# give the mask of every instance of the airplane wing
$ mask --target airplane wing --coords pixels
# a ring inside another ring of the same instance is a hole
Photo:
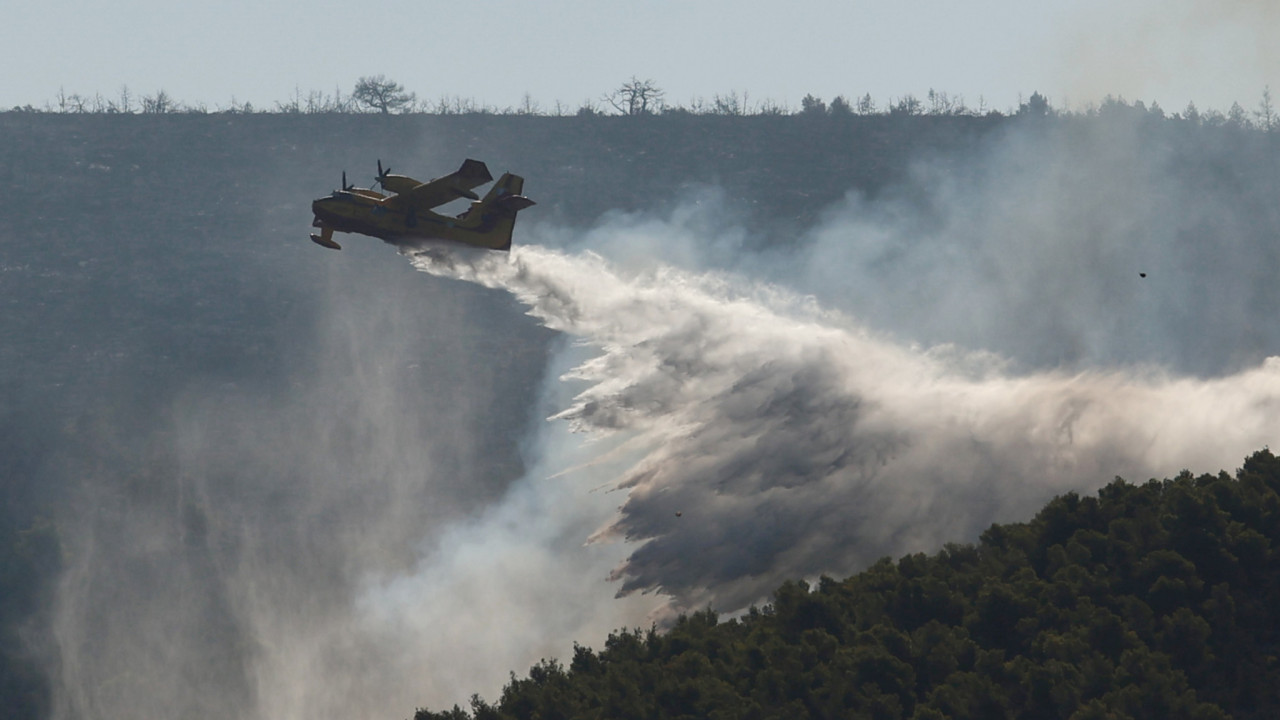
[[[484,163],[468,158],[455,173],[426,182],[403,186],[396,190],[397,194],[388,200],[388,204],[394,207],[412,207],[416,209],[430,209],[459,198],[475,200],[479,199],[472,189],[493,180],[492,176]]]

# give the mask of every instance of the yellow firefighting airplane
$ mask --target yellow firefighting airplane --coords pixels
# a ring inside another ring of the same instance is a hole
[[[321,229],[321,235],[310,234],[311,241],[328,248],[342,249],[331,237],[335,231],[369,235],[396,244],[410,243],[417,239],[443,239],[483,248],[509,251],[516,213],[536,203],[522,195],[523,177],[504,173],[482,199],[472,189],[494,179],[483,162],[467,159],[456,172],[425,183],[403,175],[394,175],[378,161],[377,182],[386,193],[348,185],[344,171],[341,189],[313,202],[313,226]],[[432,209],[459,198],[466,198],[473,201],[468,209],[455,217],[438,214]]]

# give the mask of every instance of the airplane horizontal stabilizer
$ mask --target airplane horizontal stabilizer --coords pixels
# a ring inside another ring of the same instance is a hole
[[[499,198],[495,203],[500,210],[514,212],[527,208],[536,204],[534,201],[522,195],[509,195]]]

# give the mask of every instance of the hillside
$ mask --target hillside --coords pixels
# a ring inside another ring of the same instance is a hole
[[[352,653],[351,696],[418,691],[382,666],[382,648],[367,638],[339,638],[318,650],[293,642],[318,627],[345,628],[362,582],[406,573],[459,522],[485,516],[537,460],[528,452],[546,418],[567,336],[543,327],[507,292],[419,272],[378,240],[353,238],[339,254],[309,244],[310,201],[348,178],[368,185],[376,160],[425,180],[471,157],[523,175],[537,206],[522,214],[516,242],[585,254],[597,252],[776,284],[906,346],[993,352],[1018,371],[1072,372],[1139,366],[1194,381],[1253,368],[1280,350],[1279,302],[1280,134],[1232,122],[1166,116],[1120,103],[1093,114],[1037,117],[910,115],[607,116],[0,113],[0,483],[5,501],[0,517],[0,703],[27,719],[95,710],[100,716],[268,717],[263,698],[287,685],[263,681],[308,665],[292,654]],[[692,616],[672,635],[619,633],[611,646],[660,647],[687,632],[764,632],[792,602],[803,609],[877,576],[904,578],[915,562],[940,574],[990,570],[995,539],[965,549],[991,517],[957,517],[956,557],[912,558],[807,592],[788,584],[766,611],[721,624],[712,613]],[[1177,666],[1198,700],[1236,711],[1269,670],[1261,644],[1249,672]],[[1036,633],[992,639],[971,622],[982,603],[957,597],[941,621],[985,652],[1034,657]],[[911,675],[873,696],[905,710],[932,702],[916,689],[938,679],[903,650]],[[1177,591],[1158,602],[1123,582],[1121,588],[1155,606],[1137,638],[1156,655]],[[1174,546],[1205,584],[1183,599],[1198,618],[1227,578],[1210,577],[1193,550]],[[1122,493],[1153,505],[1201,481],[1179,480]],[[1010,571],[1004,576],[1015,607],[1050,592]],[[1029,707],[1003,669],[990,695],[1011,709]],[[823,630],[841,641],[872,628],[859,616]],[[995,661],[975,649],[955,662],[975,674]],[[1030,483],[1019,509],[1038,507],[1052,494]],[[1077,513],[1105,500],[1067,498],[1050,505]],[[1092,536],[1053,540],[1074,560]],[[1027,555],[1043,519],[1013,533]],[[914,638],[928,623],[894,617],[896,632]],[[315,694],[329,714],[367,710]],[[1039,578],[1049,560],[1026,560]],[[830,562],[864,566],[854,553]],[[548,665],[534,677],[560,678]]]
[[[1264,449],[1248,458],[1236,475],[1190,475],[1136,485],[1117,478],[1092,497],[1071,494],[1054,499],[1029,522],[990,526],[976,544],[955,543],[936,553],[883,559],[868,570],[840,581],[824,577],[814,588],[800,581],[779,587],[771,604],[738,618],[722,619],[711,609],[684,617],[669,631],[619,631],[598,651],[578,646],[567,665],[549,658],[510,682],[493,705],[474,697],[469,711],[417,711],[416,720],[524,718],[1032,718],[1272,718],[1280,711],[1280,630],[1273,612],[1280,600],[1280,460]]]

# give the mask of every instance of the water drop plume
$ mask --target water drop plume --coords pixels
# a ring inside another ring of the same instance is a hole
[[[991,522],[1025,519],[1055,493],[1092,490],[1117,475],[1139,481],[1188,469],[1227,468],[1273,439],[1280,420],[1280,357],[1227,377],[1207,380],[1176,377],[1157,369],[1011,374],[998,357],[949,347],[921,348],[900,345],[785,289],[716,273],[697,273],[653,265],[637,270],[614,266],[598,255],[524,246],[504,255],[433,250],[407,253],[423,272],[508,290],[545,326],[572,336],[594,351],[561,377],[577,394],[552,416],[593,438],[611,437],[609,456],[627,458],[613,475],[593,479],[626,494],[617,513],[604,519],[591,540],[625,540],[630,554],[612,571],[621,595],[650,590],[669,598],[669,612],[710,605],[728,612],[762,600],[785,579],[855,572],[881,556],[936,549],[946,542],[972,540]]]

